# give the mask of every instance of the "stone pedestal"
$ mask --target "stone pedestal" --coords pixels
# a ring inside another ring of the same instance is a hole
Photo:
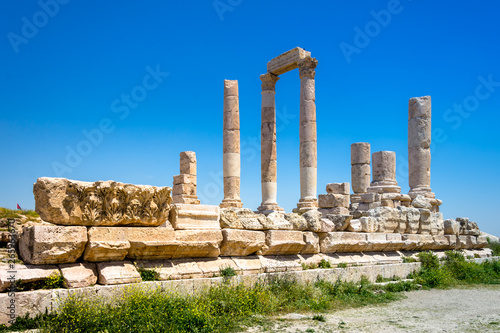
[[[317,65],[317,61],[315,58],[307,57],[298,62],[299,72],[301,81],[300,98],[300,177],[301,197],[297,206],[298,210],[302,211],[317,207],[317,142],[316,119],[315,90],[315,69]]]
[[[431,135],[431,96],[425,96],[423,97],[416,97],[409,100],[408,144],[409,166],[409,184],[410,188],[409,195],[414,198],[418,195],[423,195],[428,198],[434,198],[435,196],[430,187],[430,173],[431,155],[430,151]]]
[[[220,206],[222,208],[234,207],[241,208],[242,206],[240,195],[240,132],[239,109],[238,84],[238,80],[224,80],[224,100],[223,141],[223,164],[224,186],[224,198]]]
[[[398,186],[396,179],[396,156],[395,152],[387,151],[380,151],[372,154],[372,169],[373,179],[367,192],[372,193],[400,193],[402,189]]]
[[[261,124],[261,173],[262,201],[261,206],[257,208],[260,211],[283,211],[283,208],[279,207],[277,203],[277,176],[276,125],[275,102],[275,85],[279,78],[275,75],[268,73],[260,76],[262,83],[262,101]]]
[[[370,143],[358,142],[360,143],[353,143],[351,146],[351,180],[352,188],[354,193],[359,196],[360,194],[367,193],[367,190],[370,185]]]
[[[200,204],[197,195],[197,175],[196,166],[197,162],[195,153],[190,151],[180,152],[180,174],[173,177],[172,203],[189,204]]]

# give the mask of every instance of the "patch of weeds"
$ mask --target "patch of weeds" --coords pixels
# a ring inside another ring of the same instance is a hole
[[[326,269],[331,268],[331,263],[328,261],[324,259],[322,259],[318,265],[319,268]]]
[[[488,242],[488,246],[492,251],[492,255],[495,256],[500,256],[500,242],[492,242],[488,236],[487,240]]]
[[[347,263],[342,263],[344,262],[340,263],[336,266],[339,268],[347,268],[348,264],[347,266]]]
[[[52,289],[63,288],[64,286],[64,280],[63,276],[59,273],[52,273],[49,277],[45,279],[43,284],[42,289]]]
[[[314,329],[310,328],[309,328],[304,331],[307,333],[313,333],[316,331]]]
[[[324,315],[314,315],[312,318],[312,320],[314,320],[322,322],[326,322],[326,317],[325,319]]]
[[[309,265],[305,263],[301,263],[302,269],[304,270],[308,270],[309,269]]]
[[[155,281],[159,280],[159,274],[156,270],[152,269],[138,268],[142,281]]]
[[[227,265],[225,266],[221,266],[219,269],[220,276],[224,277],[225,278],[229,278],[237,275],[236,271],[231,267]]]
[[[403,263],[410,263],[417,262],[418,260],[411,256],[404,256],[402,257]]]
[[[346,328],[346,323],[342,320],[341,320],[338,325],[338,328],[342,329]]]
[[[7,218],[9,219],[20,218],[20,216],[16,211],[2,207],[0,207],[0,218]]]
[[[419,259],[419,260],[422,264],[422,268],[426,270],[430,270],[439,268],[439,261],[437,255],[430,251],[426,251],[428,252],[421,252],[417,255]]]

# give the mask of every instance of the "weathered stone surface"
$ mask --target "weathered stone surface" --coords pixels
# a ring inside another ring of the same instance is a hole
[[[197,163],[196,156],[195,152],[189,151],[185,151],[180,153],[180,173],[182,174],[186,174],[195,175],[197,174],[196,167]]]
[[[308,226],[307,230],[315,232],[329,232],[335,230],[335,225],[330,219],[326,218],[322,218],[322,214],[316,209],[313,209],[306,212],[302,215],[306,221]]]
[[[443,235],[433,235],[433,240],[432,249],[437,250],[442,250],[449,249],[449,240]]]
[[[444,226],[443,217],[442,213],[438,212],[432,212],[430,218],[430,233],[433,235],[444,235]]]
[[[45,226],[44,226],[33,226],[25,228],[19,239],[19,249],[21,258],[25,263],[34,264],[48,264],[71,263],[75,262],[84,252],[87,241],[87,229],[84,227]]]
[[[296,213],[285,213],[284,216],[287,221],[292,225],[292,229],[295,230],[301,231],[309,229],[308,228],[308,224],[305,218],[302,216]]]
[[[117,261],[113,262],[109,262],[97,263],[97,270],[99,274],[98,280],[99,284],[109,285],[112,284],[117,284],[134,283],[141,282],[141,277],[139,273],[133,264],[129,261]]]
[[[305,243],[304,247],[300,253],[303,254],[313,254],[318,253],[320,252],[319,237],[316,233],[312,232],[304,232],[303,234],[303,238]]]
[[[413,207],[418,208],[430,209],[432,205],[430,203],[428,199],[421,195],[416,195],[418,196],[414,199],[413,200],[411,204]]]
[[[231,268],[238,274],[242,271],[235,263],[232,259],[227,257],[223,258],[217,257],[219,258],[214,258],[198,259],[196,262],[199,268],[203,272],[203,277],[208,278],[216,277],[221,275],[221,270],[227,268]]]
[[[91,227],[88,231],[88,242],[85,249],[84,256],[84,260],[93,262],[102,261],[118,261],[123,260],[126,256],[130,247],[130,244],[127,238],[124,228],[112,227]]]
[[[403,241],[402,236],[401,234],[397,233],[393,233],[391,234],[385,234],[388,243],[386,247],[385,246],[384,251],[398,251],[404,249],[405,242]]]
[[[262,270],[266,273],[285,272],[298,271],[302,270],[301,259],[298,255],[281,255],[279,256],[259,256],[260,262],[261,260]]]
[[[471,221],[467,218],[461,217],[457,217],[456,220],[460,225],[459,234],[462,235],[480,235],[480,231],[476,223],[472,221]]]
[[[299,47],[297,47],[284,53],[274,58],[267,63],[267,71],[275,75],[279,75],[294,69],[298,67],[298,63],[300,60],[311,56],[311,53]]]
[[[285,218],[285,214],[281,212],[272,212],[266,216],[266,219],[262,221],[264,222],[262,226],[264,231],[265,230],[292,230],[293,228],[292,224]]]
[[[54,274],[60,274],[58,267],[53,265],[31,265],[15,264],[13,269],[7,264],[0,264],[0,292],[4,291],[11,286],[12,278],[16,281],[24,283],[27,283],[45,280],[45,279]]]
[[[176,230],[175,235],[178,246],[172,258],[183,258],[206,257],[217,257],[220,253],[220,245],[223,239],[221,230]]]
[[[127,257],[133,259],[165,259],[172,258],[177,250],[179,244],[177,241],[175,232],[173,230],[161,228],[143,228],[129,227],[127,228],[122,228],[130,245],[128,252]]]
[[[420,211],[420,215],[419,234],[430,234],[431,228],[431,212],[427,209],[420,208],[419,211]]]
[[[378,232],[378,231],[383,229],[384,228],[379,226],[379,219],[369,216],[371,217],[360,217],[359,220],[361,225],[361,229],[360,231],[368,233],[373,233]]]
[[[95,264],[89,263],[75,263],[73,264],[65,264],[59,265],[64,281],[64,286],[67,288],[80,288],[87,287],[93,285],[97,282],[98,276]]]
[[[324,217],[328,215],[349,215],[350,213],[349,209],[344,207],[336,207],[334,208],[319,208],[318,210]]]
[[[349,206],[349,195],[339,194],[320,194],[318,197],[318,206],[321,208],[330,208],[341,207],[348,208]]]
[[[348,252],[363,252],[367,245],[367,233],[347,232],[330,232],[328,233],[323,233],[319,234],[321,251],[323,253]]]
[[[220,256],[246,256],[254,253],[261,249],[265,244],[265,233],[261,231],[240,230],[234,229],[222,229],[223,240],[221,245]]]
[[[235,263],[242,271],[242,275],[257,274],[262,273],[262,265],[260,260],[258,256],[248,256],[246,257],[231,257],[231,258]]]
[[[174,229],[220,229],[219,217],[220,215],[220,210],[219,206],[201,205],[177,204],[173,204],[169,219],[171,222]]]
[[[8,293],[0,294],[0,304],[2,304],[0,312],[0,324],[7,324],[9,320],[14,320],[18,317],[23,317],[28,314],[30,318],[34,318],[36,315],[51,311],[51,297],[52,291],[48,290],[35,290],[37,291],[23,292],[19,292],[15,294],[15,313],[11,315],[11,311],[7,307],[12,298]]]
[[[360,164],[370,164],[370,145],[369,143],[361,142],[357,142],[359,143],[355,143],[351,144],[351,165]]]
[[[326,219],[330,220],[333,224],[335,229],[330,231],[341,231],[346,230],[349,226],[352,219],[352,215],[338,215],[328,214],[330,215],[326,215]],[[329,224],[327,224],[322,226],[322,230],[328,230],[329,228]],[[326,221],[322,221],[323,224]],[[331,232],[329,231],[324,231],[327,232]],[[321,219],[324,220],[325,218]]]
[[[197,181],[197,179],[196,175],[186,174],[182,174],[178,175],[174,175],[173,178],[173,183],[174,185],[181,184],[192,184],[196,185]]]
[[[276,230],[270,230],[266,232],[266,245],[257,253],[262,255],[295,254],[299,254],[306,244],[305,243],[303,237],[303,233],[300,231]]]
[[[417,208],[407,207],[401,206],[400,209],[406,217],[406,228],[404,232],[405,233],[410,234],[414,234],[419,232],[420,226],[420,212]]]
[[[356,164],[351,166],[351,178],[352,188],[354,193],[365,193],[370,185],[370,177],[371,175],[370,164]]]
[[[398,208],[378,207],[373,209],[369,210],[369,216],[376,218],[378,221],[378,228],[377,232],[394,233],[401,233],[406,230],[406,226],[407,218],[404,211]]]
[[[369,252],[373,252],[382,251],[387,247],[388,243],[385,233],[369,233],[366,235],[367,239],[367,244],[365,250],[365,251]]]
[[[345,183],[330,183],[326,185],[326,192],[329,194],[338,194],[349,195],[350,193],[350,184],[347,182],[343,182]]]
[[[43,220],[59,225],[102,226],[131,225],[136,226],[158,226],[166,222],[170,210],[171,194],[171,188],[127,184],[111,181],[85,182],[69,180],[64,178],[53,178],[43,177],[38,179],[33,188],[35,199],[35,209]]]
[[[256,230],[263,230],[262,226],[266,219],[265,215],[261,214],[255,214],[251,209],[243,208],[236,208],[233,207],[229,208],[222,208],[220,212],[220,224],[221,228],[243,229]]]
[[[359,219],[352,219],[349,224],[346,230],[352,232],[360,232],[362,231],[362,227],[361,223]]]
[[[448,244],[449,242],[449,248],[451,249],[455,249],[457,245],[457,235],[449,235],[445,234],[444,237],[447,238]]]

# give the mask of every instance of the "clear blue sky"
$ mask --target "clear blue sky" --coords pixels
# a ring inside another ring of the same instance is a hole
[[[433,116],[432,173],[431,187],[443,203],[442,210],[446,218],[466,216],[479,223],[481,230],[500,235],[500,223],[497,213],[500,180],[498,173],[500,162],[500,44],[498,40],[500,3],[481,1],[358,1],[259,1],[251,0],[189,1],[110,1],[27,0],[0,2],[0,111],[0,129],[2,156],[0,167],[0,205],[13,208],[19,203],[24,209],[34,208],[32,185],[39,176],[62,177],[86,181],[113,180],[137,184],[172,185],[172,176],[179,173],[179,151],[196,151],[198,162],[198,192],[203,204],[219,204],[222,199],[222,131],[223,79],[239,80],[242,148],[242,197],[245,207],[256,209],[260,202],[260,74],[266,73],[266,61],[296,46],[303,47],[318,59],[316,90],[318,130],[318,193],[325,193],[326,183],[350,181],[350,143],[363,141],[372,143],[372,151],[391,150],[397,153],[397,179],[404,192],[408,192],[407,159],[407,107],[409,97],[432,95]],[[299,78],[296,70],[283,75],[277,84],[278,140],[278,202],[289,212],[299,199]],[[80,152],[79,157],[71,156],[70,151]]]

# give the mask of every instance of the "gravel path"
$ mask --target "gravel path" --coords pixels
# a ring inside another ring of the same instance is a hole
[[[417,291],[405,293],[406,299],[385,305],[371,306],[323,314],[326,320],[324,323],[310,319],[314,314],[289,314],[280,318],[274,318],[270,324],[263,327],[248,328],[247,333],[268,332],[406,332],[500,332],[500,286],[492,286],[490,287],[478,287],[467,289]]]

